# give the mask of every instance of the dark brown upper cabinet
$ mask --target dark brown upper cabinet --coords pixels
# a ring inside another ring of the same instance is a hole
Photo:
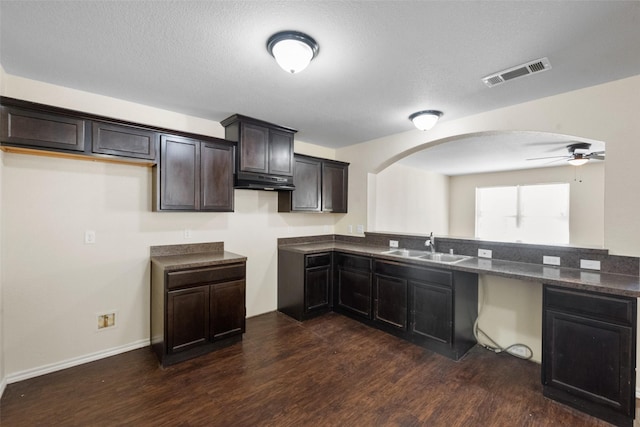
[[[243,187],[242,182],[262,182],[266,184],[270,182],[285,184],[290,183],[293,172],[294,135],[296,130],[284,127],[248,117],[236,114],[220,122],[225,128],[225,139],[237,142],[237,157],[236,162],[238,187]]]
[[[93,121],[92,126],[92,153],[121,156],[151,160],[155,160],[158,143],[160,134],[152,130],[102,122]]]
[[[169,135],[162,135],[160,139],[160,163],[155,167],[154,192],[154,209],[160,211],[212,211],[229,212],[233,211],[233,154],[234,146],[227,141],[215,139],[204,141],[185,137]]]
[[[294,159],[294,170],[293,183],[296,189],[291,192],[279,192],[278,212],[322,212],[347,213],[348,179],[348,163],[341,162],[309,156],[295,154]]]
[[[84,152],[86,143],[88,121],[81,118],[60,114],[19,108],[2,105],[1,110],[1,117],[0,136],[3,143],[13,144],[48,149],[56,149],[77,152]]]

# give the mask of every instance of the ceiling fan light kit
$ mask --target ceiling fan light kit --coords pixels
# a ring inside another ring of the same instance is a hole
[[[412,114],[408,117],[413,123],[417,129],[424,131],[432,129],[443,114],[441,111],[435,110],[424,110]]]
[[[306,34],[295,31],[284,31],[275,34],[270,37],[267,42],[267,50],[273,56],[280,67],[289,73],[294,74],[304,70],[317,55],[319,50],[319,46],[315,40]]]

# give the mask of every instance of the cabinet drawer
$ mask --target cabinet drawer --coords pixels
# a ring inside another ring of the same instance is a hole
[[[409,275],[409,266],[392,262],[376,260],[375,263],[375,273],[378,274],[395,277],[400,277],[407,278]]]
[[[351,255],[347,255],[339,253],[336,256],[336,264],[338,267],[350,269],[361,270],[370,272],[372,267],[372,262],[371,258],[364,257]]]
[[[167,289],[173,289],[182,287],[195,286],[210,283],[222,282],[241,279],[245,278],[245,264],[235,264],[224,266],[171,272],[167,273]]]
[[[323,266],[327,266],[331,264],[331,253],[323,253],[321,254],[307,255],[305,258],[305,267],[308,268]]]
[[[636,300],[631,298],[627,298],[609,295],[593,293],[586,291],[576,291],[548,286],[544,287],[544,309],[555,309],[564,312],[573,313],[607,321],[625,324],[633,324],[635,320]]]

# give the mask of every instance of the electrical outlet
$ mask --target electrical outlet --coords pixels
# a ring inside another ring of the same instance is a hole
[[[184,232],[184,239],[188,239],[192,238],[192,230],[190,229],[185,229]]]
[[[390,240],[389,243],[389,247],[394,248],[398,248],[399,242],[395,240]]]
[[[85,244],[95,244],[96,240],[96,235],[95,231],[91,230],[86,230],[85,233]]]
[[[589,260],[581,259],[580,262],[580,268],[585,269],[595,270],[599,270],[601,269],[601,265],[600,261],[594,260]]]
[[[480,249],[478,249],[478,257],[485,258],[492,258],[492,250]]]
[[[543,256],[543,264],[559,266],[561,264],[561,260],[560,257],[552,256]]]
[[[364,234],[364,226],[362,225],[357,225],[357,233],[360,234]]]
[[[99,314],[97,316],[97,329],[102,330],[108,328],[112,328],[116,326],[116,312],[114,312]]]

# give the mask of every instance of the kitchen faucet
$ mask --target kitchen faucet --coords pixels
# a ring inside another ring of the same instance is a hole
[[[425,242],[425,246],[429,246],[431,251],[431,253],[435,253],[435,237],[433,236],[433,232],[431,232],[429,238],[430,239]]]

